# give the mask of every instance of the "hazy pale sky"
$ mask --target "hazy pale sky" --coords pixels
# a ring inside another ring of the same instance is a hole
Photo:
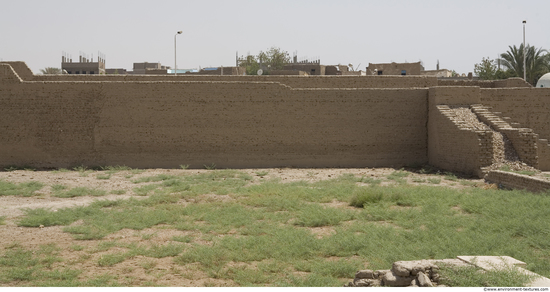
[[[62,51],[72,55],[73,61],[78,61],[80,51],[97,60],[98,50],[106,55],[106,67],[132,69],[134,62],[157,62],[174,67],[174,35],[181,30],[184,34],[177,36],[177,60],[179,69],[215,66],[235,66],[235,52],[256,54],[260,51],[275,46],[299,57],[319,57],[324,65],[351,64],[364,70],[368,63],[411,62],[422,61],[426,69],[435,69],[438,59],[441,67],[463,73],[471,72],[483,57],[495,58],[507,50],[509,45],[520,45],[523,40],[523,20],[527,20],[526,31],[526,42],[538,48],[550,49],[550,0],[463,0],[459,1],[441,0],[434,1],[362,0],[279,0],[275,1],[229,0],[178,1],[172,0],[143,1],[97,0],[92,1],[32,0],[0,0],[0,61],[25,61],[36,75],[44,67],[60,67]]]

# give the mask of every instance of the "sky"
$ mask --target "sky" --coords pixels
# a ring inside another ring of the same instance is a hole
[[[252,0],[163,0],[147,1],[97,0],[91,1],[69,0],[0,0],[0,61],[25,61],[36,75],[45,67],[61,67],[62,52],[72,55],[73,62],[77,61],[81,51],[96,62],[98,51],[106,55],[106,68],[124,68],[132,71],[134,62],[157,62],[174,67],[174,40],[177,30],[183,33],[176,37],[178,69],[226,66],[235,66],[235,55],[257,54],[272,47],[277,47],[299,58],[319,58],[322,65],[351,64],[359,70],[365,70],[369,63],[412,62],[422,61],[426,70],[434,70],[439,59],[440,68],[464,73],[473,72],[474,65],[486,57],[495,59],[511,45],[519,46],[523,41],[523,20],[526,20],[526,42],[538,48],[550,49],[550,0],[463,0],[459,1],[443,0],[431,1],[405,0],[280,0],[274,1]]]

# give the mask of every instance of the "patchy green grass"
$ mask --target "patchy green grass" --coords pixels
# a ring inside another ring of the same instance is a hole
[[[111,174],[99,174],[95,176],[97,177],[95,178],[102,180],[107,180],[111,178]]]
[[[409,172],[402,170],[397,170],[399,171],[395,171],[386,177],[388,178],[386,179],[392,180],[398,183],[399,184],[406,184],[406,182],[405,178],[409,176],[410,174]]]
[[[389,269],[394,261],[407,260],[453,258],[460,254],[507,255],[528,263],[527,269],[545,276],[550,276],[550,230],[547,223],[550,219],[550,196],[533,194],[524,191],[486,190],[472,187],[459,190],[426,184],[417,186],[400,183],[385,187],[373,180],[348,174],[328,180],[313,182],[300,181],[287,183],[274,179],[258,179],[251,184],[252,176],[236,170],[212,170],[200,174],[175,176],[163,175],[144,177],[134,180],[137,186],[134,192],[148,196],[137,199],[99,200],[85,206],[57,209],[25,209],[25,215],[16,222],[20,227],[59,226],[77,240],[94,240],[71,245],[67,252],[80,253],[70,261],[64,260],[54,246],[43,247],[41,251],[12,246],[0,251],[0,284],[7,286],[116,286],[134,282],[122,275],[102,275],[85,281],[78,278],[79,272],[69,273],[64,280],[59,278],[64,269],[79,271],[73,265],[85,263],[107,268],[134,261],[135,267],[155,277],[131,285],[153,285],[167,273],[196,280],[207,277],[225,284],[231,286],[341,286],[352,279],[355,271],[362,269]],[[518,286],[517,282],[497,282],[485,279],[479,280],[475,274],[460,271],[455,273],[458,277],[447,277],[449,286],[506,285]],[[114,234],[124,229],[135,230],[131,244]],[[168,237],[166,244],[151,243],[160,239],[164,230],[171,230],[181,235]],[[160,262],[154,259],[170,257],[174,264],[169,270],[160,270]],[[408,176],[408,172],[396,171],[387,179],[397,181]],[[57,186],[59,193],[70,192]]]
[[[267,170],[263,170],[261,171],[257,171],[255,174],[260,177],[266,176],[269,172]]]
[[[52,195],[56,197],[64,198],[68,198],[84,196],[103,196],[107,194],[107,192],[103,190],[89,188],[83,187],[76,187],[66,191],[58,191],[53,193]]]
[[[121,195],[126,193],[128,191],[124,190],[113,190],[109,192],[110,194]]]
[[[432,184],[440,184],[441,182],[441,178],[433,177],[435,178],[428,178],[427,181]]]
[[[39,182],[33,181],[34,182],[14,183],[0,180],[0,196],[18,196],[27,197],[34,196],[36,191],[40,190],[45,184]]]

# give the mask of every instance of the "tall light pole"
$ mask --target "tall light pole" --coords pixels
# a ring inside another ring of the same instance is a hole
[[[174,73],[175,71],[175,76],[177,76],[177,52],[176,37],[178,34],[182,34],[182,31],[178,31],[175,35],[174,38],[175,58],[174,56],[175,60],[175,66],[174,66],[175,68]]]
[[[526,54],[525,37],[525,30],[526,20],[523,20],[523,69],[524,77],[523,75],[525,82],[526,80]]]

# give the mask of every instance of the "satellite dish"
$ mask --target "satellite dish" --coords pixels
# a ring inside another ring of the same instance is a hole
[[[257,71],[257,75],[262,75],[263,74],[263,70],[262,69],[258,69]]]

